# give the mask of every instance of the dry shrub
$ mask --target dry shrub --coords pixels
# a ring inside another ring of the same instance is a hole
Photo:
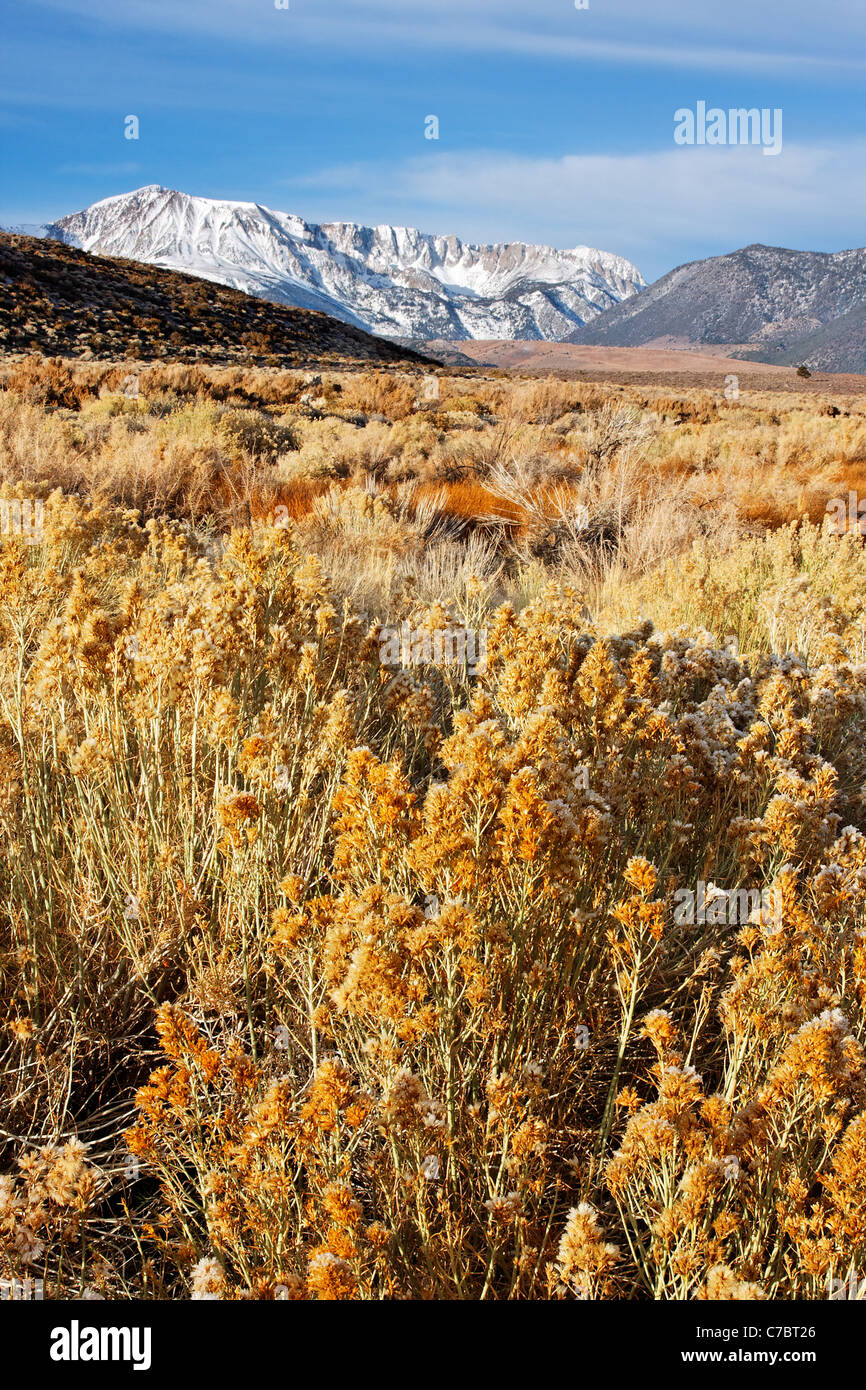
[[[498,600],[496,551],[469,542],[470,571],[439,542],[423,551],[437,599],[409,588],[382,617],[439,631],[459,612],[487,629],[486,665],[475,672],[384,667],[378,623],[347,606],[291,530],[236,531],[209,564],[176,522],[139,526],[124,512],[55,495],[47,500],[41,545],[3,544],[1,858],[11,939],[4,955],[3,1133],[28,1136],[9,1146],[0,1195],[2,1277],[44,1277],[49,1296],[377,1299],[826,1297],[830,1280],[861,1262],[866,1015],[863,914],[866,685],[846,646],[863,623],[866,559],[804,528],[751,560],[758,608],[795,569],[831,596],[809,663],[765,651],[749,661],[705,635],[640,625],[604,640],[588,625],[572,588],[553,585],[519,614]],[[423,520],[413,495],[355,497],[349,489],[319,500],[317,524],[381,544]],[[714,911],[684,925],[677,903],[701,879],[713,905],[742,890],[751,920]]]
[[[633,404],[608,402],[598,410],[590,413],[586,416],[580,435],[581,444],[586,466],[589,470],[596,471],[609,467],[616,458],[630,459],[646,450],[653,433],[653,424]]]
[[[381,414],[392,420],[402,419],[412,413],[418,393],[417,381],[392,372],[377,371],[369,373],[360,372],[346,376],[341,395],[341,405],[347,410],[358,410],[367,415]]]
[[[232,393],[268,387],[244,373],[219,380],[222,402],[166,368],[151,395],[125,400],[94,371],[81,409],[0,396],[1,502],[39,497],[45,514],[38,536],[0,536],[0,857],[6,930],[0,972],[6,1027],[0,1045],[0,1278],[44,1278],[47,1297],[395,1299],[819,1299],[866,1259],[866,918],[866,547],[799,519],[761,532],[747,507],[791,509],[856,474],[860,413],[790,418],[781,462],[767,400],[673,425],[644,392],[591,401],[586,387],[543,388],[557,424],[501,422],[461,434],[488,454],[473,475],[446,481],[447,441],[424,410],[356,427],[340,416],[351,382],[319,381],[286,426],[263,410],[224,409]],[[460,624],[485,637],[483,662],[437,660],[435,644]],[[804,438],[818,457],[811,477],[787,447]],[[681,900],[704,884],[707,910],[683,916]],[[391,626],[416,643],[395,667]],[[390,392],[368,376],[356,388],[382,403]],[[544,528],[560,532],[550,553],[531,553]]]
[[[227,410],[220,415],[218,425],[219,438],[231,455],[236,458],[244,456],[268,463],[275,462],[279,454],[297,449],[297,436],[291,428],[278,424],[260,412],[249,410]]]
[[[514,422],[550,425],[563,416],[579,407],[581,397],[580,388],[550,378],[546,380],[516,387],[508,395],[504,408],[505,417]]]
[[[332,484],[326,478],[298,478],[285,483],[274,482],[268,487],[258,486],[252,505],[254,519],[263,521],[275,517],[298,521],[309,515],[316,499],[328,492]]]
[[[13,366],[8,377],[8,388],[22,396],[27,404],[42,406],[62,406],[75,409],[87,394],[86,390],[75,382],[72,370],[58,358],[46,359],[32,354]]]
[[[498,503],[499,499],[493,488],[486,483],[474,480],[467,480],[458,482],[446,482],[442,484],[429,483],[421,485],[418,490],[420,496],[438,495],[442,500],[442,510],[456,520],[468,522],[477,522],[486,518]],[[512,520],[517,520],[519,513],[515,508]]]

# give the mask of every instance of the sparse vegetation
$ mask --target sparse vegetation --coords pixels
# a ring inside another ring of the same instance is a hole
[[[5,353],[51,353],[86,358],[126,357],[142,361],[221,362],[254,361],[274,367],[320,364],[423,362],[422,357],[322,314],[279,305],[191,276],[123,259],[93,256],[59,241],[0,233],[0,349]]]

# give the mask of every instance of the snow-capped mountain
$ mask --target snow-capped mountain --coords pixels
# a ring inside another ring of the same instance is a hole
[[[411,228],[382,225],[372,228],[347,222],[320,225],[252,203],[211,200],[153,185],[104,200],[45,227],[46,235],[93,253],[130,259],[190,273],[281,304],[318,310],[388,338],[453,340],[483,338],[563,340],[601,313],[643,289],[646,282],[630,261],[583,245],[566,251],[518,242],[478,247],[453,236],[433,236]]]

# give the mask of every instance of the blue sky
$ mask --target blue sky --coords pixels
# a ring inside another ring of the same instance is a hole
[[[1,224],[49,220],[112,194],[153,182],[212,197],[256,201],[309,219],[403,223],[483,242],[521,238],[559,246],[594,245],[629,257],[650,281],[677,264],[757,241],[806,249],[833,250],[866,244],[866,4],[859,0],[593,0],[581,11],[569,0],[291,0],[287,10],[263,0],[29,0],[6,10],[0,62]],[[674,111],[702,100],[715,107],[782,108],[784,149],[775,159],[752,147],[679,147],[673,142]],[[139,118],[139,140],[124,139],[124,117]],[[425,117],[439,119],[439,140],[425,140]]]

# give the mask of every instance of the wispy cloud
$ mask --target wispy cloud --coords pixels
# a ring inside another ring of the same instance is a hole
[[[395,164],[359,162],[327,168],[307,177],[285,179],[286,204],[315,204],[317,216],[360,219],[376,222],[410,222],[432,232],[452,232],[477,240],[546,240],[562,247],[586,242],[628,256],[651,278],[672,267],[680,248],[687,248],[684,260],[755,242],[789,245],[793,226],[802,249],[830,249],[863,244],[866,225],[866,184],[850,175],[866,159],[866,139],[830,146],[786,145],[780,156],[770,162],[754,147],[684,148],[639,155],[571,155],[560,158],[532,158],[487,151],[430,153]],[[827,207],[833,207],[833,245],[827,246]]]
[[[862,0],[727,0],[719,6],[687,0],[592,0],[585,11],[564,0],[296,0],[278,11],[272,0],[61,0],[32,0],[16,9],[4,39],[1,105],[21,127],[10,147],[5,183],[17,206],[40,206],[51,197],[55,215],[150,180],[215,197],[251,198],[316,219],[409,223],[482,241],[520,239],[568,246],[584,241],[622,252],[653,277],[673,264],[757,240],[826,249],[866,241],[866,206],[858,174],[866,146],[866,6]],[[759,149],[676,149],[672,142],[673,112],[701,99],[709,105],[784,108],[785,144],[780,158],[764,159]],[[131,149],[122,138],[125,113],[141,115],[142,144]],[[422,138],[426,112],[441,116],[442,144]]]
[[[509,53],[560,60],[703,69],[789,71],[862,70],[866,65],[861,46],[866,35],[866,17],[861,4],[842,0],[820,9],[809,0],[729,0],[722,6],[696,4],[691,0],[591,0],[591,9],[578,11],[566,0],[440,0],[431,5],[405,0],[290,0],[288,9],[276,10],[271,0],[251,6],[247,0],[135,0],[108,8],[102,0],[35,0],[42,7],[121,29],[160,33],[188,33],[252,44],[316,45],[360,52],[410,45],[449,51],[474,51],[480,54]]]

